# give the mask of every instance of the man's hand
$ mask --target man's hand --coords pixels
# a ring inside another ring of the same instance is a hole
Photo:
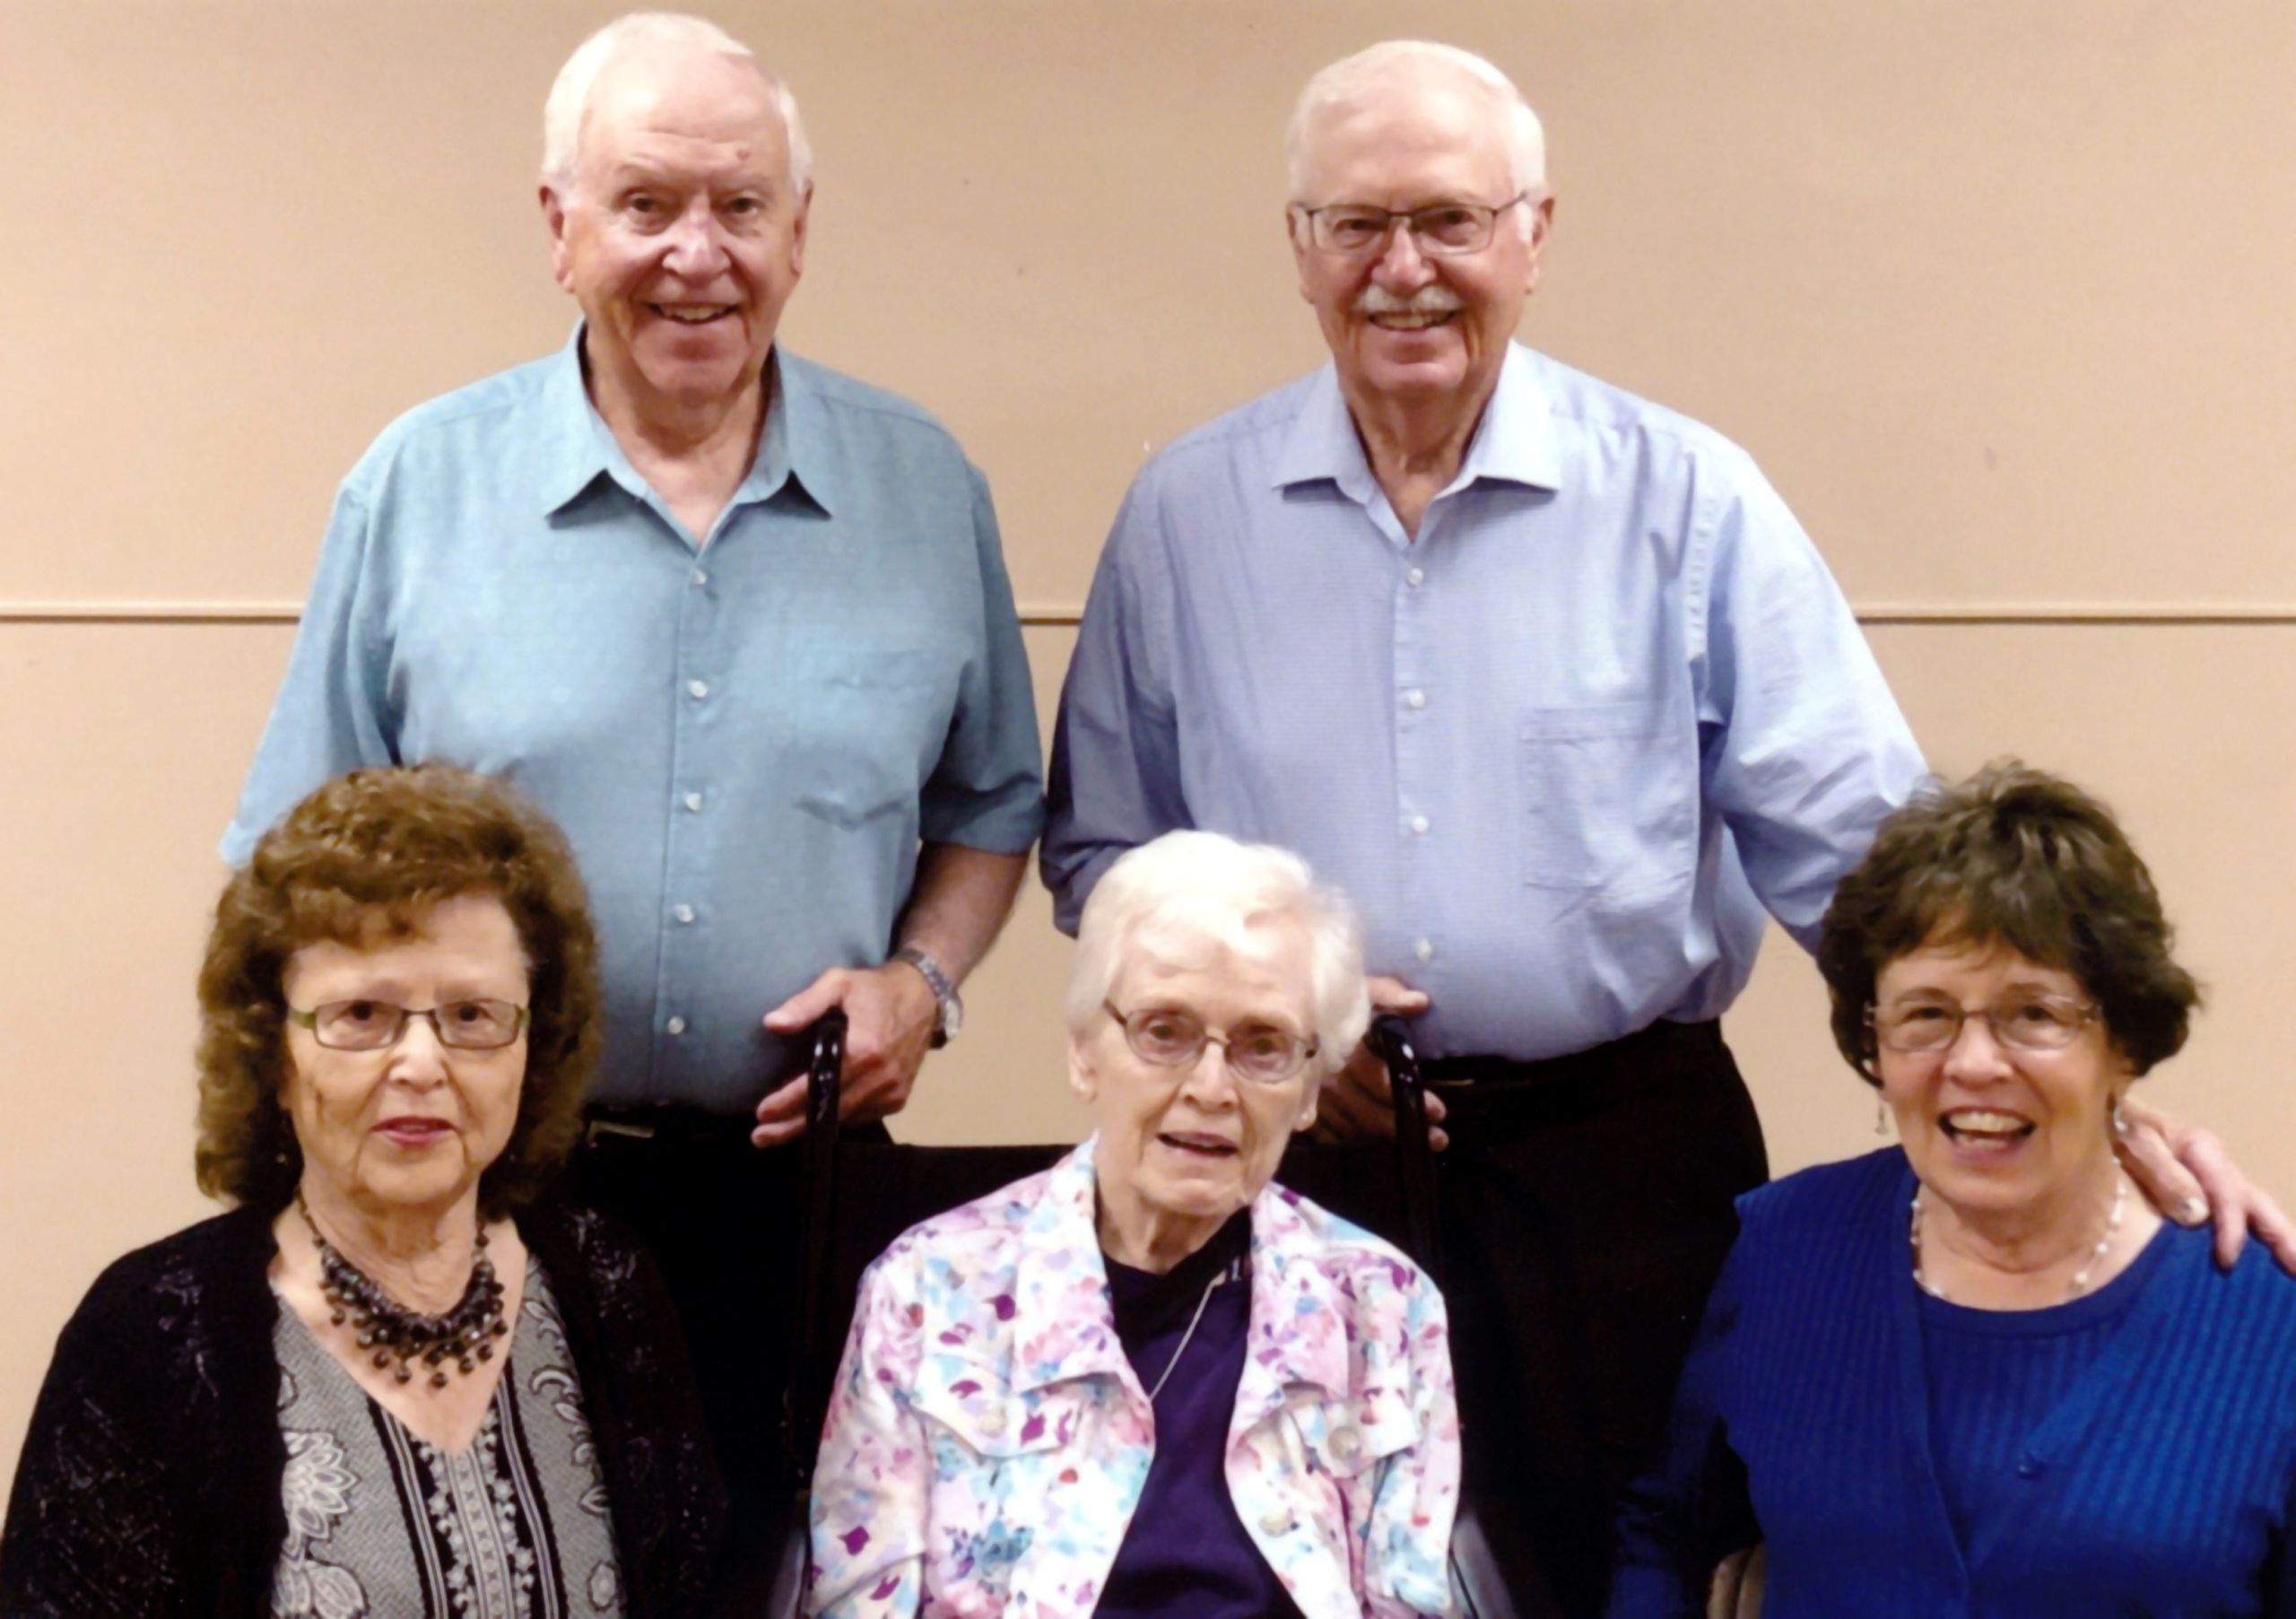
[[[1394,1136],[1392,1089],[1386,1066],[1366,1040],[1351,1054],[1345,1065],[1325,1080],[1312,1136],[1321,1141],[1347,1142]],[[1374,1012],[1414,1016],[1428,1009],[1430,997],[1391,977],[1373,975],[1366,982]],[[1444,1103],[1431,1092],[1426,1097],[1431,1145],[1438,1152],[1448,1146],[1448,1134],[1437,1127],[1445,1116]]]
[[[848,1020],[840,1094],[839,1118],[854,1123],[881,1119],[904,1108],[935,1025],[938,1004],[920,971],[898,961],[875,969],[831,969],[766,1015],[766,1030],[785,1036],[801,1032],[832,1007],[843,1007]],[[804,1130],[808,1081],[803,1074],[765,1097],[758,1105],[752,1144],[761,1148],[796,1139]]]
[[[2285,1271],[2296,1275],[2296,1227],[2270,1195],[2252,1184],[2232,1162],[2220,1139],[2205,1127],[2183,1125],[2133,1100],[2124,1099],[2119,1108],[2125,1126],[2118,1140],[2121,1158],[2142,1191],[2171,1219],[2191,1227],[2213,1218],[2217,1261],[2229,1269],[2251,1231],[2266,1244]]]
[[[1707,1619],[1758,1619],[1766,1584],[1766,1545],[1758,1544],[1752,1547],[1732,1554],[1718,1564],[1712,1578],[1706,1610]]]

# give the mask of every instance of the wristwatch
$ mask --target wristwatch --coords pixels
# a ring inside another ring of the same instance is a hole
[[[914,945],[904,945],[893,952],[892,960],[905,962],[916,969],[926,980],[937,1003],[936,1025],[930,1043],[935,1049],[944,1046],[961,1031],[963,1017],[963,1005],[955,984],[931,954]]]

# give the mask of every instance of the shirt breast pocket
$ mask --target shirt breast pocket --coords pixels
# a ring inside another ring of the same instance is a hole
[[[856,830],[891,815],[914,815],[926,780],[936,766],[953,712],[957,683],[954,660],[932,649],[818,648],[800,662],[788,723],[792,731],[791,777],[798,806],[842,830]]]
[[[940,1593],[952,1615],[974,1613],[965,1600],[1008,1592],[1020,1568],[1029,1560],[1056,1484],[1052,1475],[1078,1420],[1072,1396],[1059,1388],[1023,1396],[1008,1393],[994,1373],[957,1362],[927,1356],[907,1396],[910,1408],[920,1421],[932,1467],[928,1510],[936,1540],[965,1548],[969,1565],[957,1589]]]
[[[1058,1448],[1074,1424],[1074,1411],[1057,1391],[1016,1396],[1006,1391],[992,1371],[961,1362],[929,1356],[920,1367],[908,1397],[915,1414],[977,1458],[993,1465]]]
[[[1520,716],[1518,764],[1523,806],[1522,877],[1529,887],[1617,899],[1642,897],[1686,879],[1695,857],[1697,773],[1694,738],[1674,702],[1660,700],[1525,709]]]
[[[1415,1444],[1419,1435],[1406,1402],[1399,1399],[1365,1401],[1367,1407],[1387,1409],[1391,1414],[1385,1420],[1364,1422],[1361,1413],[1345,1404],[1327,1405],[1315,1398],[1293,1401],[1289,1412],[1313,1470],[1344,1481],[1376,1471],[1380,1463]]]

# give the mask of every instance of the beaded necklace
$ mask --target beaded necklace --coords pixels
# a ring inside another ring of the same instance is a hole
[[[508,1335],[502,1288],[485,1250],[490,1241],[482,1223],[476,1236],[476,1251],[468,1281],[460,1300],[442,1315],[429,1315],[401,1305],[335,1248],[318,1229],[300,1190],[296,1206],[316,1244],[321,1266],[321,1285],[334,1325],[351,1323],[359,1348],[370,1354],[375,1369],[391,1367],[396,1382],[411,1382],[416,1361],[430,1371],[430,1387],[441,1389],[448,1384],[447,1364],[466,1376],[493,1355],[493,1340]]]

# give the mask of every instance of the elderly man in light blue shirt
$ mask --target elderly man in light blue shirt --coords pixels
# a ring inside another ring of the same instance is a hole
[[[865,1123],[903,1105],[928,1041],[957,1031],[957,987],[1004,922],[1041,819],[1039,753],[1028,672],[986,481],[922,410],[778,348],[774,331],[802,270],[811,187],[804,132],[787,87],[715,24],[657,13],[610,24],[570,57],[546,105],[541,197],[555,273],[583,320],[563,352],[424,405],[387,429],[343,485],[292,659],[224,849],[233,860],[310,788],[347,767],[436,758],[509,775],[566,827],[600,922],[608,1031],[583,1190],[630,1217],[656,1249],[686,1317],[722,1460],[765,1484],[788,1299],[773,1280],[796,1247],[788,1153],[757,1154],[803,1128],[803,1079],[787,1079],[787,1042],[833,1005],[850,1016],[845,1110]]]
[[[1309,82],[1291,125],[1290,243],[1334,363],[1178,440],[1140,472],[1114,526],[1084,615],[1056,733],[1042,868],[1065,927],[1115,857],[1174,827],[1201,827],[1295,848],[1364,911],[1376,1001],[1412,1015],[1450,1144],[1443,1167],[1454,1331],[1472,1493],[1515,1498],[1539,1568],[1566,1612],[1596,1612],[1606,1574],[1608,1501],[1653,1449],[1691,1329],[1735,1229],[1731,1200],[1767,1174],[1758,1120],[1715,1022],[1747,982],[1768,913],[1808,945],[1837,883],[1923,775],[1923,759],[1821,556],[1748,456],[1715,432],[1515,344],[1553,218],[1538,120],[1497,68],[1449,47],[1397,42],[1335,64]],[[1344,1134],[1382,1125],[1386,1075],[1362,1051],[1325,1094],[1323,1118]],[[2172,1167],[2153,1185],[2178,1204],[2193,1185]]]

